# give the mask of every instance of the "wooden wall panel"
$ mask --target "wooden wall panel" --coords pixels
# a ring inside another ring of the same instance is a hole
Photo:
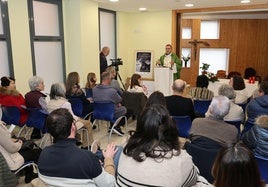
[[[258,75],[262,76],[263,78],[268,75],[268,20],[262,19],[220,19],[220,40],[204,40],[209,43],[211,48],[230,48],[229,65],[229,71],[237,71],[244,75],[244,71],[246,67],[252,67],[256,70]],[[193,53],[193,49],[192,47],[191,64],[191,68],[184,68],[182,71],[182,78],[193,85],[195,84],[195,79],[197,75],[199,69],[198,65],[198,61],[193,60],[194,55]],[[186,21],[182,20],[182,26],[187,26],[191,25],[192,29],[194,29],[193,34],[193,39],[200,39],[198,34],[200,29],[199,25],[201,20],[188,20]],[[182,47],[188,47],[188,40],[182,40]],[[198,49],[203,46],[199,45]]]

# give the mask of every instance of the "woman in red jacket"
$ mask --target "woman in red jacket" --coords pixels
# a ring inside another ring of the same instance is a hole
[[[25,100],[23,96],[16,90],[15,79],[10,77],[3,77],[1,78],[0,97],[0,104],[4,106],[17,106],[20,111],[20,122],[19,120],[20,125],[24,125],[27,119],[27,113],[25,109]]]

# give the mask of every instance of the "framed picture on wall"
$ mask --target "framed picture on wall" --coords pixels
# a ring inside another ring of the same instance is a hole
[[[144,78],[153,78],[153,66],[154,68],[153,59],[153,52],[151,51],[136,51],[135,54],[135,73],[141,74],[140,75]]]

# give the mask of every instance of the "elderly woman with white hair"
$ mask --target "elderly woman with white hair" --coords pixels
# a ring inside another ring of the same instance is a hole
[[[37,76],[34,76],[29,79],[28,83],[31,91],[27,93],[26,93],[25,97],[26,107],[29,109],[42,109],[45,111],[47,111],[47,106],[46,99],[44,98],[48,97],[43,93],[45,85],[44,86],[44,81],[41,77]],[[35,127],[31,135],[31,139],[37,139],[41,138],[40,130],[36,128]]]
[[[87,145],[86,135],[83,135],[82,146],[83,148],[87,148],[89,146],[93,143],[93,135],[91,122],[88,120],[84,120],[80,118],[73,113],[71,105],[66,98],[65,93],[66,93],[66,89],[63,83],[54,83],[56,84],[52,84],[50,92],[50,100],[47,105],[48,111],[50,113],[55,110],[60,108],[64,108],[68,109],[71,114],[72,114],[73,118],[77,121],[76,124],[77,129],[81,129],[79,128],[84,127],[88,130],[88,133],[89,141]]]
[[[41,91],[44,91],[44,86],[45,88],[44,81],[41,77],[37,76],[34,76],[29,79],[28,83],[31,91],[27,93],[26,93],[25,97],[26,105],[27,108],[35,109],[37,108],[46,110],[46,102],[45,98],[48,97]]]
[[[229,112],[230,108],[230,104],[229,99],[225,96],[215,96],[212,100],[208,110],[208,115],[204,118],[197,118],[192,122],[192,126],[190,132],[190,138],[192,141],[197,139],[201,137],[204,137],[219,143],[219,144],[223,145],[231,143],[234,143],[238,141],[238,133],[236,127],[227,123],[224,122],[223,119]]]
[[[236,93],[233,88],[233,87],[227,84],[223,84],[218,90],[218,95],[226,96],[229,100],[230,104],[230,108],[229,113],[225,116],[223,117],[224,121],[239,121],[243,122],[244,120],[244,113],[242,107],[234,103],[234,101],[236,97]],[[206,115],[209,115],[207,111]]]

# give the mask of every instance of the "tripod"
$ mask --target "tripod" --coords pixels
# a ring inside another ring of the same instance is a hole
[[[117,81],[117,77],[119,77],[119,79],[124,89],[125,92],[127,90],[125,86],[119,73],[119,67],[117,66],[115,66],[116,74],[115,78]]]

